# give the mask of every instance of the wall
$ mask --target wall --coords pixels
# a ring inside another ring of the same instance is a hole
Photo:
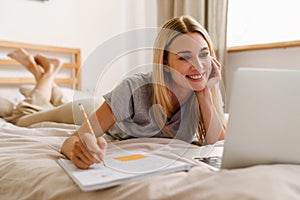
[[[231,52],[226,55],[226,64],[225,62],[226,71],[225,75],[226,85],[227,103],[230,99],[230,90],[231,88],[233,75],[235,70],[240,67],[265,68],[274,68],[278,69],[282,68],[293,69],[300,69],[300,47],[293,47],[289,48],[274,49],[264,50],[249,51],[237,52]]]
[[[152,61],[152,51],[149,55],[149,51],[143,47],[144,43],[150,43],[152,48],[154,41],[152,37],[144,34],[144,30],[156,26],[156,0],[122,0],[122,31],[111,36],[97,46],[89,55],[88,59],[83,64],[83,75],[84,73],[83,82],[84,82],[83,89],[88,92],[93,94],[99,96],[108,92],[122,80],[126,76],[134,70],[144,64]]]
[[[140,27],[156,26],[156,1],[154,0],[75,0],[50,0],[46,1],[34,0],[0,0],[0,39],[14,41],[61,46],[81,48],[82,52],[82,64],[95,49],[106,41],[117,35],[126,31]],[[83,88],[87,91],[91,91],[95,88],[88,88],[93,84],[89,78],[90,74],[84,74],[84,69],[82,74],[83,80]],[[107,85],[107,90],[115,84],[111,78]],[[122,70],[124,72],[128,70],[126,64],[127,60]],[[91,67],[98,67],[94,65]]]
[[[115,86],[122,77],[137,67],[151,62],[151,52],[147,51],[133,51],[126,54],[126,56],[121,55],[110,63],[109,68],[102,69],[103,73],[96,80],[90,78],[94,71],[99,71],[99,68],[107,66],[97,65],[97,61],[104,59],[99,55],[89,66],[85,65],[87,58],[100,46],[127,32],[139,28],[156,26],[156,0],[50,0],[46,1],[32,0],[0,0],[0,40],[7,40],[43,44],[81,48],[82,52],[82,62],[84,66],[82,75],[83,79],[83,89],[92,93],[96,86],[101,94],[105,93]],[[229,100],[229,94],[231,86],[231,82],[234,70],[239,67],[270,67],[279,68],[283,67],[294,68],[299,68],[300,54],[300,47],[292,48],[230,53],[227,54],[225,63],[226,71],[225,75],[227,95]],[[132,41],[127,41],[127,44],[120,44],[120,46],[125,46]],[[95,81],[98,82],[95,86]]]

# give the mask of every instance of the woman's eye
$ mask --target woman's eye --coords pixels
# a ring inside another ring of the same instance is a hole
[[[209,56],[209,52],[204,52],[200,54],[199,57],[202,58],[207,58]]]
[[[190,58],[190,56],[182,56],[178,58],[180,59],[178,60],[189,60]]]

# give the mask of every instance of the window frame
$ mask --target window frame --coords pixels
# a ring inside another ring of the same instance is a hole
[[[245,41],[240,43],[238,42],[231,41],[232,44],[228,44],[228,38],[226,40],[227,51],[230,52],[251,51],[253,50],[274,49],[281,48],[300,47],[300,38],[292,36],[294,37],[287,38],[281,37],[283,38],[274,38],[274,40],[264,41],[258,38],[257,42],[253,42],[246,40],[241,41]],[[240,16],[239,20],[247,20],[250,24],[249,28],[252,28],[248,30],[253,30],[253,21],[249,20],[253,17],[249,18],[249,14],[242,14],[246,4],[244,3],[241,4],[240,0],[236,0],[236,4],[232,4],[233,6],[229,7],[233,0],[228,0],[227,20],[228,20],[229,20],[230,15],[232,19],[231,26],[235,24],[236,20],[237,13],[239,17]],[[283,4],[280,8],[284,7],[287,8],[293,6],[293,8],[297,8],[297,6],[300,6],[300,0],[292,0],[285,2],[280,2]],[[291,22],[294,15],[288,15],[287,21]],[[230,27],[227,21],[227,28],[226,32],[227,37],[229,36],[228,29]],[[259,8],[266,8],[263,6],[269,6],[266,4],[262,4],[264,5],[259,5]],[[232,26],[234,35],[230,36],[232,37],[236,34],[235,30]],[[229,14],[230,10],[236,14]],[[258,9],[258,13],[260,13],[261,9]],[[270,17],[265,17],[268,21]],[[242,36],[244,37],[249,39],[248,36]],[[275,9],[278,7],[279,0],[276,5],[278,6]],[[242,9],[238,9],[240,5]],[[274,22],[273,18],[270,19]],[[299,32],[298,28],[296,32]],[[239,30],[244,30],[242,29],[239,28]],[[248,5],[247,10],[250,5]],[[262,20],[263,22],[266,20]],[[300,23],[297,24],[300,25]],[[284,19],[286,18],[281,18]]]
[[[227,48],[227,52],[231,53],[232,52],[252,51],[257,50],[275,49],[280,48],[300,47],[300,40],[295,40],[291,41],[287,41],[279,42],[267,43],[257,44],[247,45],[235,46],[231,46]]]

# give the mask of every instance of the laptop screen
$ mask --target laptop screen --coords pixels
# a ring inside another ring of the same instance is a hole
[[[296,153],[300,151],[300,147],[299,143],[300,139],[300,70],[257,69],[249,68],[241,68],[236,71],[234,75],[232,91],[230,95],[228,128],[225,138],[222,168],[234,168],[245,167],[259,164],[282,163],[295,163],[300,164],[300,154]]]

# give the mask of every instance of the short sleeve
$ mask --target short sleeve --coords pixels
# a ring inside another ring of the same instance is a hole
[[[131,80],[127,79],[123,81],[122,81],[114,90],[107,94],[103,96],[106,102],[110,107],[114,115],[114,116],[118,122],[130,117],[131,107],[132,102],[131,97],[131,92],[130,81]]]
[[[133,116],[134,114],[134,110],[135,104],[138,103],[133,101],[139,101],[135,98],[133,98],[134,93],[140,88],[144,85],[148,83],[151,79],[149,74],[145,75],[141,74],[137,74],[122,81],[114,90],[107,94],[103,96],[106,102],[110,107],[112,111],[117,122],[119,122],[129,118]]]

